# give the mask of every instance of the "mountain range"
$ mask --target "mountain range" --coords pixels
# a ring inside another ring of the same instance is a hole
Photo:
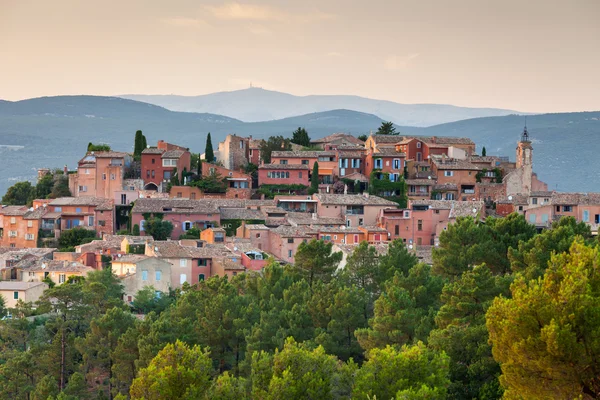
[[[440,104],[404,104],[355,96],[341,95],[321,95],[299,96],[257,88],[250,88],[241,90],[194,96],[162,95],[121,95],[120,97],[158,105],[174,111],[220,114],[247,122],[257,122],[287,118],[295,116],[341,109],[347,109],[376,115],[385,120],[400,125],[423,127],[472,118],[516,114],[524,114],[516,111],[490,108],[471,108]]]
[[[319,138],[335,132],[344,132],[360,135],[375,131],[384,119],[376,115],[348,110],[333,110],[262,122],[244,122],[237,119],[209,113],[191,113],[171,111],[155,105],[114,97],[86,96],[59,96],[32,99],[15,102],[0,101],[0,195],[17,180],[34,180],[38,167],[61,168],[66,164],[70,169],[75,168],[77,161],[82,158],[89,142],[110,144],[114,150],[132,151],[135,131],[141,128],[151,145],[162,139],[187,146],[195,153],[204,152],[206,133],[211,132],[214,147],[229,133],[264,138],[274,135],[291,136],[291,132],[299,126],[305,127],[312,138]],[[546,114],[527,116],[527,123],[534,147],[534,167],[541,179],[549,183],[550,188],[565,191],[600,191],[600,168],[595,167],[600,136],[600,112]],[[474,140],[479,151],[485,145],[488,155],[507,155],[514,159],[515,147],[525,122],[524,116],[509,115],[471,119],[428,127],[396,126],[400,132],[413,135],[464,136]]]

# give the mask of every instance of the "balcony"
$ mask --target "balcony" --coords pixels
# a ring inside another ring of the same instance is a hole
[[[464,185],[462,186],[461,187],[461,193],[466,194],[475,194],[475,187],[472,185]]]

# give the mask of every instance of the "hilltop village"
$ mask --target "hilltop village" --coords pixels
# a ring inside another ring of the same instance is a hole
[[[384,253],[389,242],[399,239],[424,263],[431,264],[431,249],[439,245],[440,234],[459,218],[469,216],[482,221],[488,216],[502,217],[518,212],[539,230],[549,228],[552,222],[566,215],[588,224],[596,235],[600,221],[600,194],[551,192],[533,171],[534,149],[526,127],[516,142],[516,162],[510,162],[508,157],[485,155],[469,138],[404,136],[392,134],[372,134],[363,141],[349,134],[336,133],[300,146],[280,137],[264,141],[229,134],[211,154],[193,155],[184,144],[172,144],[161,140],[154,146],[147,145],[140,131],[137,138],[144,145],[133,154],[91,144],[76,166],[59,171],[39,170],[39,180],[68,179],[69,197],[33,198],[30,205],[3,205],[0,211],[0,268],[3,280],[0,292],[13,304],[19,300],[35,301],[51,281],[59,285],[74,276],[82,276],[109,263],[126,288],[124,300],[130,302],[143,287],[152,286],[160,292],[200,282],[212,276],[233,276],[246,271],[260,271],[271,257],[281,263],[293,263],[299,244],[315,239],[333,243],[333,250],[344,253],[340,268],[356,246],[365,241]],[[75,237],[67,249],[64,238]]]

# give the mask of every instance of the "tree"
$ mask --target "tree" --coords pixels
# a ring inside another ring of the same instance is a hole
[[[35,188],[35,198],[40,199],[46,199],[50,194],[54,185],[54,174],[46,174],[40,179],[38,181]]]
[[[64,175],[60,175],[55,178],[53,187],[51,192],[48,198],[56,199],[62,197],[70,197],[71,193],[69,187],[68,176]]]
[[[57,400],[76,400],[85,399],[89,397],[87,386],[84,375],[78,372],[74,372],[70,377],[67,385],[63,391],[58,395]]]
[[[271,164],[271,155],[273,151],[286,151],[291,150],[291,144],[290,139],[283,138],[282,136],[272,136],[266,141],[262,139],[260,146],[260,156],[262,161],[266,164]]]
[[[135,296],[132,305],[134,309],[144,314],[146,314],[153,311],[159,314],[167,308],[172,302],[172,298],[164,293],[157,294],[155,288],[151,286],[145,286],[143,289],[138,291]]]
[[[132,383],[130,391],[131,399],[157,400],[162,399],[194,399],[203,398],[210,386],[210,377],[213,369],[209,351],[202,351],[199,346],[191,347],[178,340],[173,344],[168,344],[153,358],[148,367],[140,370],[138,376]]]
[[[400,133],[396,131],[393,122],[382,122],[381,126],[377,130],[376,134],[381,135],[399,135]]]
[[[97,239],[96,231],[86,229],[82,227],[76,227],[62,232],[58,242],[61,251],[70,251],[65,249],[71,249],[82,244],[88,243],[93,240]]]
[[[486,316],[494,358],[500,363],[502,371],[501,382],[506,391],[505,398],[578,398],[591,399],[600,397],[600,363],[598,359],[600,348],[600,304],[598,264],[600,257],[598,246],[587,246],[580,237],[571,245],[570,252],[552,256],[543,278],[527,282],[523,277],[518,277],[511,287],[512,298],[499,297],[495,299]]]
[[[87,150],[89,152],[106,152],[111,151],[111,149],[109,145],[105,144],[97,144],[97,145],[90,142],[88,145]]]
[[[193,185],[199,188],[206,193],[225,193],[227,190],[227,180],[215,171],[205,176],[193,183]]]
[[[500,372],[500,365],[492,358],[491,347],[488,343],[489,337],[485,324],[485,314],[495,297],[509,294],[509,285],[512,280],[510,276],[506,277],[494,276],[489,268],[484,265],[480,265],[464,273],[459,280],[446,284],[442,292],[441,299],[442,305],[435,319],[437,328],[431,332],[429,339],[429,346],[436,350],[445,352],[450,357],[450,378],[452,382],[449,388],[449,398],[500,398],[502,394],[498,379]]]
[[[35,189],[30,182],[26,181],[27,182],[18,182],[9,188],[6,193],[2,198],[2,205],[26,205],[32,201],[35,194]]]
[[[205,152],[205,156],[204,160],[209,163],[215,162],[215,158],[212,143],[210,131],[207,136],[206,143]]]
[[[298,129],[294,131],[292,136],[291,143],[297,144],[304,147],[309,147],[310,145],[310,138],[305,128],[299,127]]]
[[[484,158],[487,154],[485,146],[482,148],[482,154],[481,154]]]
[[[141,160],[141,155],[144,149],[146,149],[147,145],[146,139],[141,130],[137,130],[135,134],[134,145],[134,150],[133,157],[134,155],[134,160],[138,161]]]
[[[154,240],[166,240],[170,238],[174,228],[173,224],[169,221],[163,220],[154,216],[146,221],[144,227],[146,234],[152,236]]]
[[[307,279],[309,286],[312,287],[315,280],[318,279],[326,282],[330,280],[342,258],[342,252],[331,253],[333,244],[320,240],[313,239],[309,242],[300,244],[295,255],[295,266]]]
[[[308,192],[311,195],[315,193],[318,193],[319,187],[319,173],[318,175],[319,169],[318,163],[319,162],[315,161],[313,167],[310,179],[311,179],[311,185]]]
[[[413,346],[404,346],[399,350],[389,346],[371,350],[368,354],[368,359],[357,372],[352,393],[352,399],[437,399],[441,400],[446,398],[447,388],[450,382],[448,378],[448,357],[443,353],[439,353],[427,348],[423,343],[420,342]]]
[[[365,142],[367,141],[368,137],[366,134],[362,134],[364,135],[359,135],[357,138],[362,141]]]
[[[52,399],[58,394],[59,390],[58,385],[55,378],[50,375],[45,376],[38,382],[34,391],[32,394],[32,400],[43,400]]]
[[[228,371],[226,371],[220,375],[213,383],[207,394],[207,399],[224,400],[240,400],[249,398],[248,389],[248,381],[243,377],[237,377],[230,375]]]

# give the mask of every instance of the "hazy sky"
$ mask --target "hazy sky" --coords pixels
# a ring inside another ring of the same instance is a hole
[[[300,95],[315,94],[352,94],[407,103],[446,103],[467,106],[508,108],[532,112],[600,110],[600,0],[413,0],[320,0],[263,0],[230,2],[186,0],[0,0],[0,98],[12,100],[48,95],[71,94],[172,94],[193,95],[245,88],[251,85]]]

